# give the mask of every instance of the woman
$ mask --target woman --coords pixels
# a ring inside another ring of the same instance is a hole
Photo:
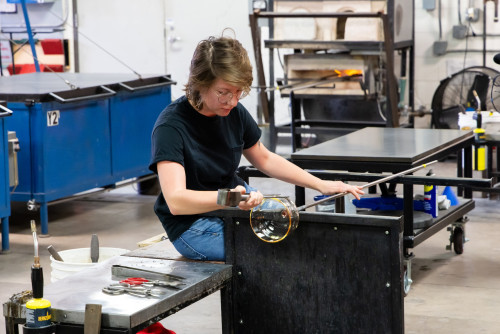
[[[312,175],[278,155],[269,151],[260,142],[261,131],[255,121],[239,101],[249,93],[252,80],[252,68],[247,52],[237,40],[224,36],[217,38],[211,37],[199,43],[192,58],[188,82],[185,86],[186,94],[169,105],[159,116],[154,128],[152,138],[152,157],[150,169],[158,175],[162,192],[155,203],[155,211],[175,248],[186,258],[204,260],[225,260],[224,225],[222,218],[199,216],[201,214],[223,208],[217,202],[217,189],[230,188],[249,194],[249,198],[239,203],[238,207],[243,210],[249,210],[262,202],[263,196],[260,192],[250,187],[235,174],[242,155],[256,168],[271,177],[300,186],[314,189],[326,195],[347,191],[357,198],[364,193],[359,186],[352,186],[339,181],[324,181]]]

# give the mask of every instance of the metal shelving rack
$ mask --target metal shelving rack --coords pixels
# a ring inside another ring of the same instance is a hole
[[[413,116],[408,116],[408,124],[400,124],[399,118],[398,97],[399,86],[394,75],[386,76],[386,100],[385,121],[380,122],[362,121],[348,121],[327,119],[323,120],[301,120],[301,101],[306,98],[317,98],[316,96],[306,95],[297,96],[293,91],[289,94],[291,100],[292,112],[290,124],[278,127],[275,122],[275,93],[273,89],[268,93],[264,88],[266,84],[261,46],[262,42],[261,33],[262,20],[266,20],[269,27],[269,39],[263,41],[263,46],[269,50],[269,80],[272,84],[275,80],[274,61],[274,50],[284,48],[293,49],[297,52],[316,52],[320,50],[346,50],[350,53],[371,52],[371,53],[382,52],[385,57],[385,65],[386,73],[394,73],[395,65],[394,52],[399,52],[401,60],[401,77],[408,76],[408,102],[409,110],[414,110],[414,43],[413,0],[387,0],[387,14],[382,12],[372,13],[293,13],[273,12],[273,0],[268,4],[269,11],[256,10],[250,16],[250,23],[253,40],[259,90],[259,119],[269,124],[271,138],[270,147],[274,152],[276,148],[278,132],[292,132],[292,147],[294,152],[300,146],[302,133],[325,133],[336,127],[338,128],[355,130],[366,126],[413,127]],[[339,19],[356,18],[377,18],[382,20],[384,41],[359,41],[337,40],[322,41],[302,40],[274,40],[274,20],[279,18],[335,18]],[[395,24],[402,2],[411,4],[409,10],[411,10],[412,22],[404,22],[411,25],[411,35],[405,38],[396,37]],[[308,125],[313,128],[303,128],[302,125]]]

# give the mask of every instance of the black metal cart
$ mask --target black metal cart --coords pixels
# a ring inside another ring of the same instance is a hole
[[[387,172],[396,173],[435,160],[445,159],[452,154],[457,154],[457,177],[472,178],[472,146],[474,142],[474,137],[471,131],[436,129],[382,128],[372,128],[368,127],[349,134],[292,154],[291,161],[304,168],[318,170],[340,170],[352,172]],[[414,225],[413,204],[415,182],[403,184],[404,220],[404,251],[407,262],[407,268],[411,267],[410,260],[412,256],[409,249],[413,248],[446,226],[452,224],[450,241],[454,244],[456,253],[460,253],[463,248],[465,215],[474,208],[471,188],[464,188],[464,199],[459,205],[452,207],[433,219],[429,227],[422,229],[416,229]],[[439,178],[433,180],[436,185],[456,185],[456,181]],[[300,206],[304,201],[304,189],[297,191],[297,201]],[[397,184],[393,183],[382,191],[394,191]],[[486,180],[482,187],[487,187],[491,185],[491,181]]]

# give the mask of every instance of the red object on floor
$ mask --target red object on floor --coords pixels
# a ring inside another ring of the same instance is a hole
[[[45,55],[60,55],[64,54],[64,49],[62,40],[58,39],[42,39],[44,40],[40,40],[41,46]]]
[[[136,333],[139,334],[177,334],[173,331],[169,330],[165,328],[164,327],[161,323],[158,322]]]

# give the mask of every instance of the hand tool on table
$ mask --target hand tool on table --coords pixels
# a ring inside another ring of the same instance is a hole
[[[97,263],[99,258],[99,242],[97,234],[92,234],[91,240],[90,253],[91,253],[90,256],[92,263]]]
[[[280,241],[285,238],[298,227],[299,212],[306,209],[334,199],[342,197],[351,193],[343,192],[325,198],[315,202],[298,207],[291,201],[285,198],[279,199],[273,199],[269,201],[264,200],[260,205],[252,209],[250,215],[250,223],[253,231],[259,239],[266,242],[275,243]],[[417,171],[437,162],[437,160],[391,175],[369,183],[361,187],[363,189],[371,187],[378,184],[383,183],[403,175],[409,174]]]
[[[124,283],[113,283],[102,289],[102,292],[111,295],[119,295],[127,293],[131,295],[144,298],[149,296],[154,297],[160,297],[166,294],[165,290],[158,288],[150,288],[139,285],[132,285]]]
[[[180,286],[185,284],[179,281],[173,281],[151,280],[140,277],[132,277],[120,281],[120,283],[125,284],[127,284],[131,286],[136,286],[151,287],[149,288],[156,286],[170,288],[178,289],[178,290],[182,289]]]
[[[120,283],[123,283],[128,284],[132,286],[138,285],[142,285],[142,284],[147,282],[150,281],[146,279],[141,277],[131,277],[120,281]]]
[[[231,207],[237,206],[241,201],[245,201],[249,198],[249,194],[243,194],[236,190],[227,188],[223,188],[218,190],[217,204],[219,205]],[[264,198],[284,197],[279,195],[264,195]]]
[[[111,269],[112,272],[112,276],[129,277],[142,277],[147,279],[151,279],[153,280],[161,277],[160,281],[165,281],[169,282],[176,281],[182,281],[186,278],[179,276],[175,275],[156,271],[146,269],[127,266],[121,265],[113,265]]]
[[[47,248],[49,252],[55,260],[59,261],[64,262],[64,261],[60,255],[53,246],[54,245],[49,245]]]

